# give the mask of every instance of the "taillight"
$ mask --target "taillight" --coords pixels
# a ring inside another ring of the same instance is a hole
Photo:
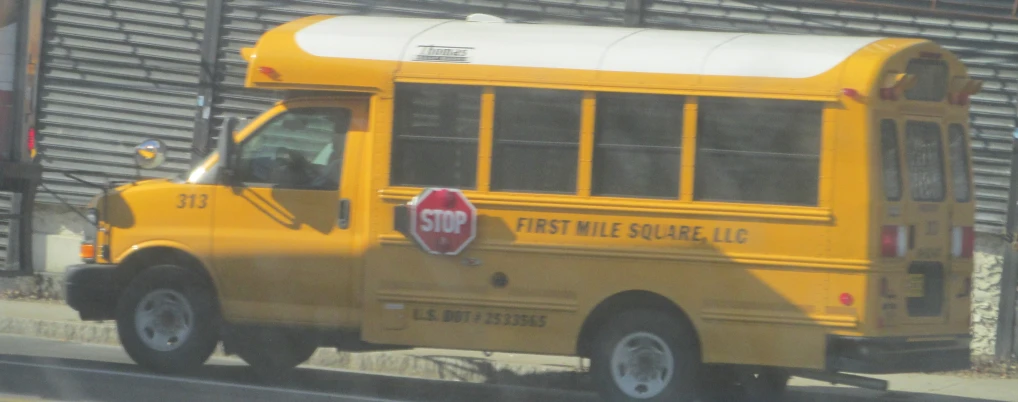
[[[842,305],[847,306],[852,306],[854,303],[854,297],[849,293],[843,293],[839,296],[839,300]]]
[[[34,127],[30,127],[27,133],[27,147],[31,158],[35,159],[34,158],[36,154],[36,131]]]
[[[901,225],[886,225],[882,227],[881,242],[882,257],[904,257],[907,251],[908,235],[906,227]]]
[[[953,227],[952,232],[952,256],[958,258],[972,258],[974,250],[975,235],[973,227]]]

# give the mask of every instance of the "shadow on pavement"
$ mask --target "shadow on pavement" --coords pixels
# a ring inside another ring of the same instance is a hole
[[[996,400],[939,395],[934,394],[892,391],[882,392],[856,388],[840,387],[812,386],[789,387],[789,392],[786,402],[812,402],[816,401],[831,402],[860,402],[864,401],[897,402],[907,401],[912,402],[1001,402]]]
[[[280,380],[268,383],[257,380],[244,365],[211,363],[190,376],[163,376],[150,373],[133,364],[104,362],[78,359],[21,356],[12,354],[0,354],[0,394],[15,394],[56,400],[128,401],[149,400],[169,401],[174,400],[261,401],[291,400],[324,401],[404,400],[409,401],[535,401],[594,402],[598,400],[592,392],[573,392],[535,387],[481,384],[410,378],[301,367]],[[881,392],[843,387],[801,386],[791,388],[786,402],[822,401],[827,402],[854,402],[861,401],[983,402],[988,400],[917,393]],[[541,378],[548,375],[562,376],[554,373],[535,373],[518,379],[520,384],[544,384],[562,379]]]
[[[258,381],[244,365],[208,365],[190,376],[163,376],[150,373],[133,364],[104,362],[77,359],[21,356],[10,354],[0,354],[0,394],[16,394],[54,400],[135,401],[143,400],[180,401],[214,400],[218,401],[339,400],[362,401],[366,398],[417,401],[585,401],[596,401],[592,394],[513,386],[504,386],[419,379],[301,367],[295,370],[283,379],[270,383]]]

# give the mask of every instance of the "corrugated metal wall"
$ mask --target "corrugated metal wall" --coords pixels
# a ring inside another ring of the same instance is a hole
[[[48,0],[39,97],[38,128],[39,157],[44,167],[110,173],[117,180],[133,180],[140,174],[147,176],[167,176],[184,171],[189,163],[200,60],[199,53],[205,16],[205,1],[145,0]],[[132,155],[133,147],[146,138],[157,138],[166,142],[171,153],[165,166],[158,171],[139,172],[134,166]],[[97,191],[56,173],[46,172],[43,184],[71,203],[82,205]],[[53,196],[42,191],[38,199],[43,202],[54,202]],[[100,176],[85,173],[84,178],[101,181]]]
[[[872,3],[899,6],[906,6],[910,7],[971,14],[990,15],[999,17],[1002,16],[1009,16],[1014,17],[1018,12],[1018,1],[1014,0],[904,0],[850,0],[861,3]]]
[[[10,243],[10,228],[12,224],[16,224],[18,223],[7,219],[0,219],[0,270],[4,267],[8,261],[8,250]],[[12,210],[12,193],[0,192],[0,214],[10,214]]]

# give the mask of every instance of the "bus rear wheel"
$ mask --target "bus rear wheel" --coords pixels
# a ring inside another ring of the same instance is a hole
[[[700,363],[700,358],[694,331],[683,321],[667,313],[650,310],[636,310],[615,317],[602,327],[592,344],[590,373],[601,397],[609,402],[662,401],[686,402],[695,400],[696,394],[695,380]]]
[[[319,346],[318,338],[304,331],[293,330],[285,328],[246,328],[233,331],[231,338],[231,349],[250,366],[256,376],[261,380],[270,382],[283,379],[290,370],[310,359]]]

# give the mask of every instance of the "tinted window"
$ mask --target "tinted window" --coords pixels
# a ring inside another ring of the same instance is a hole
[[[236,157],[236,179],[249,185],[263,184],[288,188],[305,188],[338,190],[346,133],[349,127],[350,110],[341,108],[300,108],[287,111],[275,117],[243,141]]]
[[[592,185],[592,194],[601,195],[678,198],[684,98],[677,96],[611,94],[599,94],[597,101],[597,110]]]
[[[496,90],[491,190],[566,193],[575,193],[582,94],[575,91],[536,89],[500,88]]]
[[[694,199],[701,200],[800,205],[816,205],[818,200],[819,164],[822,107],[820,103],[799,101],[724,98],[702,98],[699,107],[699,126],[697,144]]]
[[[936,123],[928,122],[909,121],[906,125],[906,157],[908,168],[909,182],[913,200],[920,201],[940,201],[944,199],[945,186],[943,174],[942,145],[940,126]]]
[[[480,113],[481,88],[475,87],[449,86],[411,84],[399,84],[397,87],[392,149],[391,184],[413,186],[437,186],[470,189],[475,187]]]
[[[931,101],[938,102],[942,100],[946,94],[948,79],[948,65],[942,60],[916,59],[910,61],[906,68],[906,73],[916,75],[916,82],[914,86],[905,92],[905,99],[921,101]]]
[[[900,167],[898,137],[897,128],[894,121],[885,119],[881,123],[881,148],[883,179],[883,186],[886,198],[895,201],[900,200],[902,189]]]
[[[949,128],[949,143],[950,161],[952,172],[952,181],[954,197],[957,202],[966,202],[970,201],[971,197],[969,178],[969,159],[968,161],[966,134],[964,128],[958,124],[952,124]]]

